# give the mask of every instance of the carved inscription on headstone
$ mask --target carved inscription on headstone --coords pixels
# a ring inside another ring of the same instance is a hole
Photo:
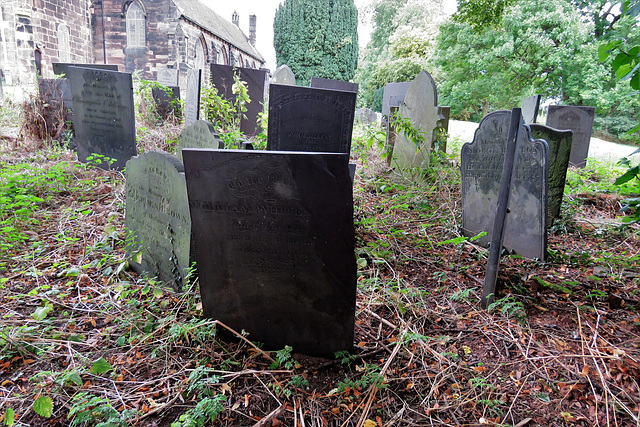
[[[203,120],[198,120],[189,126],[185,127],[180,134],[176,151],[177,157],[182,161],[182,150],[186,148],[224,149],[224,143],[219,136],[212,124]]]
[[[191,225],[183,166],[174,156],[163,152],[152,151],[130,159],[126,165],[126,227],[133,233],[135,244],[127,248],[131,263],[136,263],[136,253],[141,255],[140,266],[150,277],[154,277],[179,289],[187,275],[190,261]]]
[[[277,349],[290,344],[296,352],[318,355],[325,355],[352,348],[356,289],[356,271],[354,251],[353,204],[347,154],[184,149],[183,154],[186,173],[204,315],[221,321],[235,329],[249,332],[249,339],[264,342],[267,349]]]
[[[269,121],[267,150],[349,153],[354,119],[356,96],[356,92],[338,91],[333,90],[280,85],[271,85],[269,105]]]
[[[546,125],[558,129],[568,129],[573,131],[573,136],[571,153],[570,158],[570,164],[580,167],[586,166],[586,161],[588,154],[595,113],[595,107],[568,106],[550,105]]]
[[[179,74],[177,69],[163,68],[165,69],[158,69],[156,81],[160,84],[167,87],[174,87],[179,86]]]
[[[132,79],[131,74],[100,70],[75,67],[68,67],[67,73],[73,98],[73,121],[75,133],[75,141],[79,161],[87,163],[87,157],[98,154],[98,158],[94,158],[91,162],[103,161],[97,165],[105,169],[113,168],[121,169],[131,157],[136,155],[136,143]],[[109,159],[115,160],[110,166]]]
[[[187,71],[187,79],[186,97],[184,111],[184,123],[186,127],[190,125],[199,119],[200,107],[201,74],[203,70],[199,69],[194,69]]]

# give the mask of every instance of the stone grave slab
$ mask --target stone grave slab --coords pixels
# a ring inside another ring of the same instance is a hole
[[[177,86],[171,87],[166,86],[162,87],[152,87],[152,97],[154,101],[157,112],[161,119],[165,121],[172,115],[179,118],[181,114],[180,109],[180,88]]]
[[[571,153],[570,158],[570,164],[579,167],[585,167],[587,159],[595,114],[595,107],[571,106],[550,105],[549,108],[546,125],[558,129],[564,130],[568,129],[573,131],[573,136]]]
[[[541,139],[546,141],[549,147],[549,168],[548,191],[548,226],[553,225],[554,220],[560,217],[560,214],[571,150],[573,132],[570,130],[562,130],[556,129],[543,125],[534,123],[529,125],[534,139]]]
[[[164,152],[152,151],[132,158],[126,164],[126,198],[125,221],[126,226],[133,234],[135,244],[127,249],[131,264],[145,272],[151,277],[155,277],[179,290],[188,274],[190,264],[191,224],[183,164],[174,156]],[[140,258],[136,259],[138,251]]]
[[[52,65],[54,74],[57,75],[68,74],[68,70],[70,66],[74,66],[78,67],[96,69],[111,71],[119,71],[118,65],[114,64],[86,64],[64,63],[57,63],[53,62]]]
[[[316,88],[345,91],[357,93],[359,85],[356,83],[338,80],[315,77],[312,76],[310,80],[310,86],[308,87]]]
[[[383,93],[382,114],[388,117],[389,115],[389,107],[400,107],[404,101],[407,92],[412,82],[393,82],[391,83],[387,83],[384,87]]]
[[[224,149],[224,143],[215,129],[212,124],[207,121],[199,120],[184,128],[179,135],[178,142],[176,149],[176,154],[178,159],[182,160],[182,153],[183,149],[188,148],[219,149]]]
[[[247,83],[248,94],[251,102],[247,105],[246,118],[241,119],[240,128],[241,132],[248,136],[253,136],[261,132],[259,114],[263,112],[266,94],[268,74],[266,70],[240,67],[235,67],[219,64],[211,64],[211,82],[216,88],[222,97],[234,103],[235,96],[232,92],[232,88],[234,79],[234,72],[238,72],[241,80]]]
[[[174,87],[179,86],[179,73],[178,69],[169,68],[157,69],[157,76],[156,81],[160,84],[167,87]]]
[[[249,331],[249,339],[265,343],[265,349],[274,350],[289,345],[297,352],[314,355],[333,355],[334,351],[349,350],[353,347],[356,286],[356,268],[354,252],[353,203],[351,184],[348,169],[348,154],[185,149],[183,153],[204,316],[220,320],[234,329]]]
[[[438,106],[437,112],[438,116],[438,128],[442,130],[448,136],[449,123],[450,117],[450,106]],[[447,148],[447,136],[441,137],[439,148],[441,151],[446,152]]]
[[[73,99],[73,122],[75,134],[74,140],[79,161],[86,163],[88,157],[95,154],[116,160],[110,165],[105,160],[97,166],[106,169],[122,169],[130,158],[136,155],[135,115],[134,110],[132,76],[128,73],[76,67],[70,66],[67,71],[67,75]],[[92,163],[96,162],[95,158]]]
[[[419,73],[411,84],[407,92],[403,103],[398,110],[401,117],[410,119],[414,127],[422,131],[425,138],[424,142],[417,150],[415,143],[409,140],[404,132],[397,133],[393,154],[391,161],[393,166],[400,169],[423,169],[429,166],[431,148],[437,137],[437,126],[439,119],[437,108],[437,90],[434,80],[428,72],[423,70]]]
[[[64,78],[49,79],[47,78],[38,78],[39,97],[48,105],[54,105],[58,103],[62,103],[64,110],[64,121],[72,121],[73,116],[72,113],[72,97],[68,79]],[[47,127],[49,128],[54,124],[47,121]]]
[[[539,110],[541,95],[532,95],[534,96],[527,97],[523,99],[521,104],[522,116],[526,124],[536,123],[537,117]]]
[[[462,191],[463,216],[462,221],[463,234],[468,237],[478,236],[482,231],[488,233],[475,242],[485,246],[491,242],[493,234],[493,222],[495,218],[510,121],[511,111],[501,110],[489,114],[481,121],[475,134],[473,142],[464,144],[461,153]],[[546,259],[547,204],[548,154],[549,149],[545,141],[531,139],[529,126],[525,126],[518,137],[520,141],[516,154],[515,167],[509,199],[509,213],[506,218],[503,247],[525,257]]]
[[[187,82],[185,98],[184,115],[184,122],[185,126],[188,126],[199,120],[200,108],[201,80],[202,70],[200,69],[192,69],[187,71]]]
[[[273,84],[270,90],[267,150],[319,152],[349,153],[354,120],[355,107],[357,94],[352,92],[294,86],[277,85]]]
[[[369,125],[376,123],[377,119],[377,114],[369,108],[361,108],[355,111],[355,120],[361,123]]]
[[[288,65],[284,64],[276,69],[271,79],[271,84],[292,85],[296,85],[296,81],[295,76],[293,72]]]

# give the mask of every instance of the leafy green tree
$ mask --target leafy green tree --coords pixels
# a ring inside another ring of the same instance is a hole
[[[274,21],[274,45],[276,53],[277,65],[287,64],[295,75],[298,82],[303,85],[309,84],[311,76],[349,81],[354,77],[358,60],[357,11],[353,0],[285,0],[277,9]]]

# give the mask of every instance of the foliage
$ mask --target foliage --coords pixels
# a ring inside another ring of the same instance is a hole
[[[297,83],[308,86],[311,76],[348,81],[353,78],[358,60],[357,10],[353,0],[286,0],[278,7],[274,20],[274,44],[278,66],[284,64],[288,65],[296,77]]]
[[[62,141],[67,142],[73,133],[68,111],[63,102],[63,95],[61,89],[57,86],[45,86],[43,83],[39,88],[38,94],[34,95],[29,95],[22,103],[21,119],[22,125],[19,135],[42,141]],[[9,109],[11,105],[9,102]]]
[[[201,100],[201,106],[205,120],[213,123],[220,132],[227,133],[239,129],[241,120],[246,117],[247,106],[251,101],[248,94],[248,88],[247,83],[241,80],[238,72],[235,72],[232,88],[233,99],[226,99],[220,94],[215,86],[211,85],[207,86],[202,89]]]
[[[469,23],[474,32],[479,33],[488,28],[497,29],[501,27],[504,14],[509,7],[514,4],[517,0],[458,0],[458,7],[457,12],[453,15],[453,20],[457,22],[464,22]]]
[[[623,218],[623,222],[626,224],[636,223],[640,221],[640,163],[632,167],[631,162],[627,157],[621,159],[620,164],[628,168],[628,170],[622,175],[615,180],[615,185],[631,184],[635,191],[635,197],[631,197],[624,200],[623,201],[624,206],[622,210],[624,212],[630,210],[631,214]],[[631,154],[632,155],[640,153],[640,148]]]

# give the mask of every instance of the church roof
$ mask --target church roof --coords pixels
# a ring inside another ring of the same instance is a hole
[[[224,40],[240,50],[258,59],[262,62],[266,62],[263,56],[249,43],[248,38],[240,28],[219,15],[198,0],[173,0],[174,4],[176,5],[182,16]]]

